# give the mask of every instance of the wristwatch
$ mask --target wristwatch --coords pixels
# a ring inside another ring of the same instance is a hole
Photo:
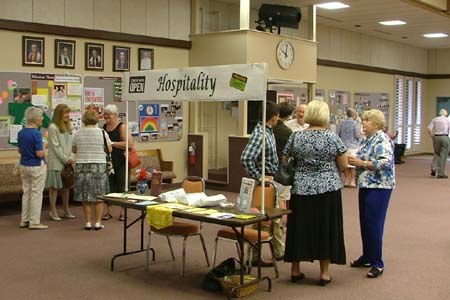
[[[363,167],[366,168],[367,168],[367,161],[363,161]]]

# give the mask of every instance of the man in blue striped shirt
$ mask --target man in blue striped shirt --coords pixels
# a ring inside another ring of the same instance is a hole
[[[261,122],[258,122],[251,135],[248,143],[241,156],[241,163],[246,170],[250,177],[256,180],[261,180],[261,173],[262,147],[263,127]],[[265,163],[266,175],[271,176],[277,172],[279,164],[276,147],[276,142],[272,128],[277,124],[279,113],[279,108],[276,103],[268,101],[266,104],[266,144]]]
[[[256,180],[261,180],[262,170],[261,162],[262,160],[262,147],[263,127],[261,122],[258,122],[251,135],[248,143],[241,156],[241,163],[246,170],[250,177]],[[265,176],[273,176],[278,170],[279,162],[277,154],[276,143],[275,137],[272,128],[277,124],[279,115],[279,107],[276,103],[268,101],[266,104],[266,138],[265,145],[266,149],[265,156]],[[274,241],[273,239],[274,254],[278,261],[283,259],[284,247],[282,240],[281,232],[279,222],[275,222],[273,231]],[[263,267],[268,267],[273,266],[273,262],[262,260],[261,265]],[[254,251],[252,264],[256,266],[258,255]]]

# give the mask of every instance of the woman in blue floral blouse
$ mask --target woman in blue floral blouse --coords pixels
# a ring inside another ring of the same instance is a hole
[[[362,255],[356,260],[350,262],[351,267],[372,267],[367,274],[367,278],[375,278],[381,275],[384,270],[384,264],[382,258],[382,245],[384,225],[388,206],[392,191],[395,186],[394,155],[394,146],[392,141],[383,131],[385,124],[385,119],[384,115],[380,110],[372,109],[365,112],[362,117],[362,124],[363,130],[367,138],[362,144],[356,155],[349,157],[349,164],[356,166],[358,173],[359,201],[359,210],[362,244],[363,248]]]
[[[330,112],[327,104],[322,101],[314,100],[307,105],[304,120],[310,125],[306,130],[293,133],[289,139],[283,152],[285,155],[292,156],[294,160],[294,180],[292,184],[290,206],[292,213],[288,217],[285,252],[285,261],[291,263],[291,282],[298,282],[306,277],[300,270],[300,262],[320,260],[320,270],[319,285],[324,286],[331,282],[329,267],[330,263],[339,264],[346,264],[343,225],[341,190],[343,186],[340,177],[340,172],[347,168],[347,148],[337,134],[329,130],[329,120]]]

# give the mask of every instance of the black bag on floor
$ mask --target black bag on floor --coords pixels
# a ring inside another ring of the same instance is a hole
[[[202,288],[208,291],[215,292],[222,291],[222,287],[219,278],[223,278],[223,277],[231,275],[236,274],[236,262],[239,262],[234,258],[229,258],[222,262],[214,268],[207,273],[204,278],[202,284]]]

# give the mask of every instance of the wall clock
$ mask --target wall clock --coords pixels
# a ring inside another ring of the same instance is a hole
[[[286,40],[281,40],[278,45],[277,47],[276,56],[277,61],[279,65],[282,69],[287,70],[292,64],[294,60],[294,48],[291,42],[290,42]]]

